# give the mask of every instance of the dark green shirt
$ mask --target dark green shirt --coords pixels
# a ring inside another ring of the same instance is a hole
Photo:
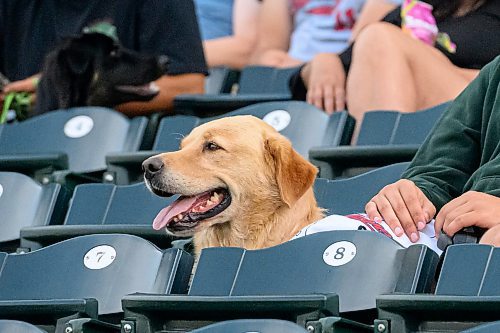
[[[438,122],[429,136],[417,153],[408,170],[402,176],[413,181],[426,195],[439,211],[446,203],[468,191],[477,191],[500,197],[500,57],[498,57],[482,69],[479,75],[456,99]]]

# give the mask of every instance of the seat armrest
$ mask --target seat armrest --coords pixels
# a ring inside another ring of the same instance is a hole
[[[311,320],[317,320],[325,316],[338,315],[339,309],[338,296],[333,294],[323,295],[319,294],[303,295],[257,296],[193,296],[138,294],[125,296],[122,300],[122,307],[125,312],[125,321],[135,322],[137,332],[141,332],[152,325],[157,325],[160,330],[163,320],[196,321],[218,321],[230,319],[238,319],[263,318],[271,316],[276,319],[282,319],[294,321],[302,325]]]
[[[16,154],[0,155],[0,169],[3,171],[13,171],[33,174],[37,171],[45,169],[50,169],[51,171],[58,170],[65,170],[69,168],[68,156],[65,153],[56,152],[52,153],[47,153],[39,154],[35,153],[31,154]]]
[[[158,151],[136,151],[134,152],[125,152],[113,153],[106,155],[107,170],[103,177],[104,182],[113,183],[119,185],[126,185],[139,180],[142,178],[142,162],[148,158],[162,152]]]
[[[217,116],[243,107],[257,103],[276,101],[285,101],[291,99],[291,94],[243,94],[239,95],[225,94],[208,95],[204,94],[186,94],[177,96],[174,100],[174,108],[177,114],[192,115],[199,117],[208,117]]]
[[[98,314],[98,305],[96,299],[54,299],[50,300],[16,300],[8,301],[4,300],[0,301],[0,314],[5,318],[22,320],[29,317],[32,320],[37,321],[37,319],[44,322],[50,320],[55,323],[58,319],[66,317],[80,317],[97,318]]]
[[[167,235],[161,230],[155,230],[149,225],[139,225],[118,224],[114,225],[55,225],[23,228],[20,233],[21,241],[20,248],[33,251],[46,246],[75,237],[91,234],[103,234],[122,233],[135,235],[150,241],[161,248],[169,248],[174,238]]]
[[[349,146],[327,147],[313,147],[309,152],[309,157],[312,163],[319,167],[320,171],[319,177],[324,178],[334,178],[343,176],[348,169],[355,168],[375,168],[384,166],[395,163],[411,161],[421,145],[368,145],[366,146]]]
[[[498,320],[498,313],[500,313],[500,296],[451,296],[425,295],[395,295],[384,295],[377,298],[378,320],[375,321],[375,327],[381,324],[389,328],[385,332],[398,332],[405,333],[416,332],[411,328],[424,327],[426,332],[457,332],[484,322],[488,322]]]

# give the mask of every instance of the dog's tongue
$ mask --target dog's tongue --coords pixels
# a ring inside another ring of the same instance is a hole
[[[165,227],[172,218],[177,215],[186,211],[192,207],[195,203],[197,199],[196,195],[191,197],[181,197],[171,204],[160,211],[157,216],[154,220],[152,225],[155,230],[159,230]]]

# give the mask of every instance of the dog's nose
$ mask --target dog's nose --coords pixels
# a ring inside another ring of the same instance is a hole
[[[164,165],[162,160],[161,159],[156,157],[151,157],[153,158],[149,158],[142,163],[142,169],[144,172],[146,179],[150,179],[163,168]]]
[[[162,70],[166,70],[169,62],[169,58],[166,56],[164,55],[162,55],[158,57],[158,63],[160,67]]]

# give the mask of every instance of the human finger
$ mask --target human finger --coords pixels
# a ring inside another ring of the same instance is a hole
[[[334,87],[331,85],[324,85],[323,88],[323,99],[324,109],[327,114],[331,114],[335,111],[334,107],[335,101],[334,92],[333,94]]]
[[[470,211],[456,216],[448,221],[446,221],[443,227],[443,231],[450,237],[466,227],[472,226],[477,224],[477,215],[474,211]]]
[[[415,189],[415,185],[411,184],[399,187],[400,196],[402,197],[407,209],[410,216],[413,221],[414,225],[416,225],[418,230],[424,229],[428,221],[425,215],[421,202],[421,198],[419,198],[418,193]]]
[[[394,211],[401,226],[408,237],[412,242],[418,241],[419,237],[416,225],[411,216],[405,201],[399,191],[393,191],[386,194],[388,200],[392,206]]]
[[[370,220],[374,220],[378,221],[383,219],[382,218],[377,206],[377,204],[373,201],[373,197],[365,206],[365,212]]]
[[[443,206],[437,215],[435,219],[435,223],[434,225],[435,231],[435,235],[438,237],[443,229],[447,216],[449,220],[448,214],[449,214],[457,209],[463,204],[465,203],[464,196],[460,196],[460,197],[453,199]]]
[[[428,223],[434,218],[436,213],[436,209],[432,202],[422,193],[420,195],[421,205],[425,215],[426,223]]]
[[[5,93],[14,92],[19,92],[23,91],[27,92],[31,92],[35,91],[36,87],[36,80],[33,78],[28,78],[21,80],[12,82],[6,85],[5,86],[3,90]]]
[[[314,85],[308,90],[307,97],[307,101],[318,108],[323,109],[323,104],[322,97],[321,88],[316,85]]]
[[[385,195],[379,195],[371,199],[376,205],[381,217],[385,221],[398,237],[403,235],[404,231],[396,213],[391,203]],[[374,219],[375,221],[375,216]]]
[[[341,111],[345,110],[345,90],[344,88],[340,86],[336,86],[335,89],[335,111]]]

